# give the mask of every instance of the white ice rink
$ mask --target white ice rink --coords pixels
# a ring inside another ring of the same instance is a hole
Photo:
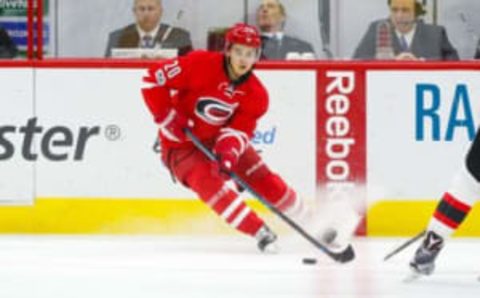
[[[334,264],[319,253],[315,253],[300,239],[283,240],[281,253],[277,255],[262,255],[257,252],[251,240],[238,236],[218,238],[196,237],[192,238],[170,237],[18,237],[2,236],[0,240],[0,298],[68,298],[72,297],[85,298],[161,298],[166,297],[251,298],[282,297],[305,298],[348,298],[412,297],[459,298],[480,297],[480,283],[477,279],[480,274],[480,240],[450,240],[439,259],[437,271],[434,276],[407,283],[401,281],[408,274],[407,263],[414,250],[413,246],[387,263],[382,262],[383,256],[405,239],[371,240],[360,239],[355,241],[358,258],[353,264],[347,265]],[[316,256],[320,259],[318,265],[302,265],[302,257]]]

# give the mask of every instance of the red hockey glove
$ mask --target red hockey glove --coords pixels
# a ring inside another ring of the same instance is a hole
[[[224,171],[230,172],[235,165],[237,164],[239,157],[237,152],[227,151],[219,153],[217,150],[217,156],[219,160],[220,169]]]
[[[186,136],[183,130],[184,128],[188,127],[188,119],[182,114],[173,109],[169,109],[171,110],[162,117],[157,117],[156,121],[159,125],[159,134],[164,138],[170,141],[176,142],[180,143],[186,141]]]
[[[247,137],[244,133],[231,129],[222,129],[222,134],[218,137],[213,149],[213,151],[217,156],[221,171],[231,171],[236,165],[240,157],[243,153],[248,143]]]

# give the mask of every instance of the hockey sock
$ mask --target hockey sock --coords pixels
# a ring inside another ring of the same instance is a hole
[[[480,185],[468,171],[463,167],[456,175],[450,188],[443,196],[436,209],[429,225],[429,230],[431,230],[445,238],[451,235],[460,225],[464,220],[470,211],[472,206],[480,192]]]
[[[198,163],[191,171],[187,178],[186,184],[199,195],[203,202],[204,202],[224,220],[232,227],[250,236],[254,236],[263,225],[264,223],[245,203],[232,188],[231,189],[220,176],[219,174],[214,174],[210,168],[211,164],[203,163]]]
[[[297,196],[294,190],[289,187],[283,180],[283,179],[270,170],[252,146],[249,146],[242,156],[237,167],[236,172],[243,180],[266,200],[279,210],[294,218],[299,217],[303,210],[303,203]]]
[[[239,197],[237,193],[224,184],[224,186],[215,194],[205,201],[209,207],[213,209],[224,220],[232,227],[242,232],[251,236],[255,236],[258,231],[265,223],[246,205],[242,198]]]

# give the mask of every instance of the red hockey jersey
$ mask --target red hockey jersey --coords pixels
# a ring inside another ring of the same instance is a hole
[[[219,53],[200,51],[195,51],[185,56],[175,59],[163,61],[150,68],[144,80],[154,86],[142,89],[143,96],[152,114],[156,118],[173,108],[187,117],[193,122],[192,132],[202,140],[211,140],[216,138],[221,128],[230,128],[245,133],[250,139],[256,127],[257,121],[268,110],[268,95],[266,89],[260,81],[253,73],[233,83],[228,77],[223,54]],[[176,143],[162,138],[162,145],[170,148],[192,146],[191,142]]]

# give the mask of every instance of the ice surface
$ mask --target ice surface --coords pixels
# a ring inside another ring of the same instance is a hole
[[[281,253],[277,255],[263,255],[257,252],[254,240],[239,236],[211,237],[147,237],[25,236],[1,236],[0,241],[0,297],[17,298],[71,298],[114,298],[133,297],[137,298],[190,297],[228,298],[235,297],[247,298],[268,297],[321,298],[414,297],[459,298],[480,297],[480,283],[477,279],[480,274],[480,240],[464,240],[454,239],[448,243],[438,260],[436,275],[409,283],[402,282],[409,272],[407,264],[414,251],[416,244],[387,262],[383,262],[382,258],[405,239],[355,239],[358,259],[353,264],[339,265],[332,262],[300,239],[283,239]],[[301,260],[306,257],[317,257],[319,262],[315,265],[304,265]]]

